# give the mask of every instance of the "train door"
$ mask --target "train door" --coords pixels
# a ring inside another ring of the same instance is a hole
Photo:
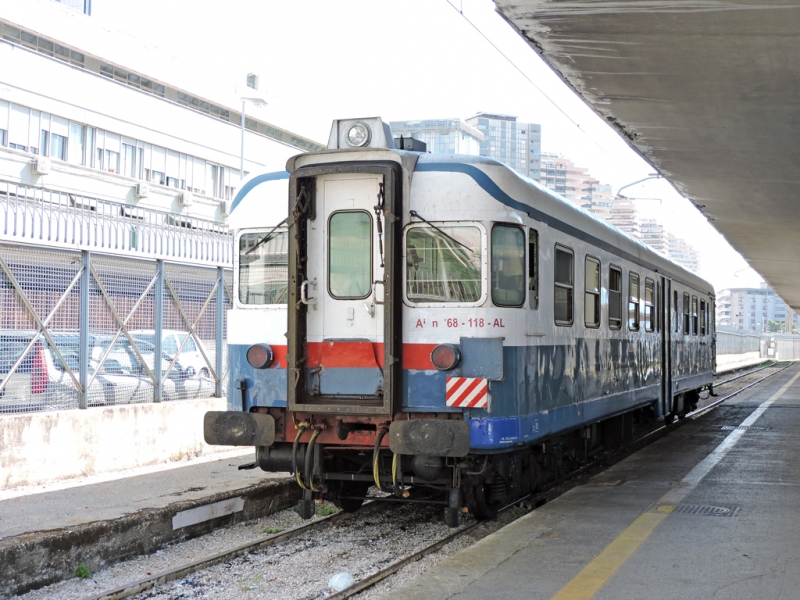
[[[661,368],[662,373],[660,407],[657,416],[663,416],[672,412],[672,356],[671,347],[672,315],[673,310],[672,303],[671,281],[661,276],[659,287],[659,302],[661,330],[660,342]]]
[[[396,228],[394,183],[396,179],[393,168],[339,168],[333,169],[315,169],[309,178],[302,168],[295,173],[294,202],[290,199],[290,286],[289,361],[291,373],[287,398],[291,410],[368,414],[391,414],[398,379],[399,355],[399,320],[393,298],[397,289]],[[387,182],[393,191],[387,194]]]

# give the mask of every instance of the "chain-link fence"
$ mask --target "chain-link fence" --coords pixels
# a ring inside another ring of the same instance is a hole
[[[230,235],[214,222],[178,221],[175,215],[0,182],[0,412],[13,413],[222,396],[224,390],[226,315],[231,303]],[[130,214],[138,213],[133,226]]]

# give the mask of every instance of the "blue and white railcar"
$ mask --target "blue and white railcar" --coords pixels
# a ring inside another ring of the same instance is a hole
[[[208,413],[206,431],[209,442],[256,445],[259,466],[267,471],[292,471],[303,490],[303,512],[309,516],[314,496],[329,497],[348,510],[358,507],[370,484],[401,494],[407,484],[437,487],[448,493],[447,520],[454,525],[463,504],[479,516],[490,516],[498,504],[527,492],[559,472],[566,460],[585,460],[592,451],[622,443],[630,436],[633,416],[681,417],[696,404],[699,390],[712,384],[714,363],[713,286],[637,241],[494,160],[475,156],[433,155],[417,151],[416,140],[393,141],[390,129],[377,118],[334,122],[327,151],[300,155],[288,161],[286,173],[268,175],[261,185],[288,186],[288,215],[269,203],[270,217],[255,219],[237,234],[236,299],[229,321],[231,378],[244,413]]]

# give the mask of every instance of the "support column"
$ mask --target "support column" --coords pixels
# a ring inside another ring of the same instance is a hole
[[[215,397],[223,397],[222,381],[224,369],[223,352],[225,343],[224,334],[224,310],[225,306],[224,299],[225,290],[224,285],[224,272],[223,267],[217,267],[216,313],[215,359],[216,383]]]
[[[154,359],[153,374],[156,380],[153,402],[161,402],[163,397],[163,359],[162,352],[163,330],[163,314],[164,280],[165,276],[164,261],[160,258],[157,262],[157,280],[154,289]]]
[[[90,271],[91,258],[89,251],[81,251],[81,266],[82,270],[79,285],[80,294],[79,302],[79,381],[81,388],[79,395],[79,409],[88,409],[88,393],[90,352],[89,341],[89,297],[91,272]]]

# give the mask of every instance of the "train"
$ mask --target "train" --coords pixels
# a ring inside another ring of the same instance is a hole
[[[490,519],[503,504],[536,490],[565,471],[569,465],[630,441],[635,420],[659,418],[669,423],[694,409],[703,390],[712,391],[715,360],[714,291],[711,284],[607,223],[498,161],[481,156],[430,154],[419,140],[394,137],[388,124],[377,118],[334,120],[326,151],[302,153],[288,160],[285,170],[253,176],[240,189],[229,211],[235,246],[233,305],[227,317],[230,410],[206,413],[204,425],[208,444],[255,447],[255,465],[268,472],[289,472],[298,484],[299,512],[306,519],[314,515],[314,502],[327,499],[346,511],[357,511],[373,486],[403,501],[415,489],[431,490],[431,501],[443,504],[446,523],[455,527],[464,513]]]

